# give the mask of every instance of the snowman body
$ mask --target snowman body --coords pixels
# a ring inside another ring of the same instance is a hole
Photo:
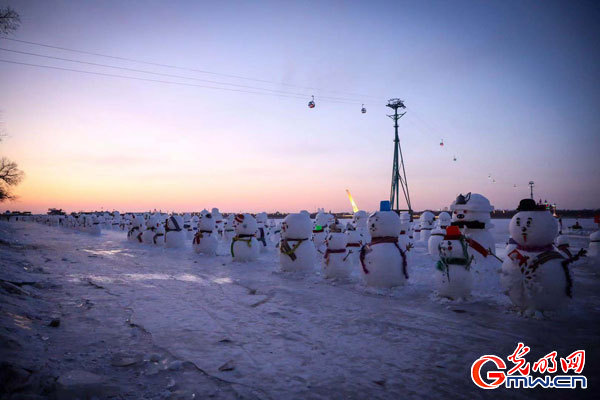
[[[566,259],[554,248],[553,243],[558,231],[558,227],[552,215],[546,210],[536,205],[533,200],[527,199],[521,201],[517,212],[509,224],[509,230],[511,237],[516,243],[516,247],[507,256],[502,265],[501,274],[501,283],[514,305],[526,313],[553,311],[560,309],[566,304],[572,293],[572,280]]]
[[[362,269],[362,273],[365,283],[369,286],[384,288],[388,288],[404,284],[408,278],[406,257],[405,253],[398,245],[398,236],[400,232],[400,218],[395,212],[389,211],[379,211],[372,214],[369,218],[368,222],[371,238],[371,243],[362,247],[360,256]]]
[[[456,227],[457,234],[453,236],[446,235],[442,239],[438,246],[438,253],[440,258],[437,264],[435,277],[437,285],[437,291],[439,296],[449,298],[455,300],[460,299],[464,299],[470,296],[473,284],[473,278],[470,270],[470,266],[472,259],[468,251],[468,247],[464,239]]]
[[[236,225],[235,230],[236,235],[232,240],[230,248],[232,256],[234,261],[238,261],[245,262],[255,260],[258,258],[260,250],[258,241],[255,236],[258,226],[255,218],[250,214],[239,214],[235,216]]]
[[[347,242],[347,235],[340,228],[339,224],[332,226],[326,240],[326,244],[327,248],[323,257],[324,267],[324,274],[325,278],[342,279],[349,278],[352,271],[351,263],[348,257]]]
[[[315,269],[317,251],[314,244],[311,239],[312,229],[312,223],[310,217],[307,213],[292,213],[287,216],[281,224],[280,231],[281,240],[279,243],[279,258],[281,270],[287,272],[311,272]]]
[[[171,215],[166,221],[165,231],[166,229],[165,238],[165,247],[170,248],[181,248],[185,247],[185,244],[187,232],[184,229],[184,220],[182,216],[178,215]]]
[[[215,223],[211,213],[201,214],[197,227],[197,232],[196,232],[192,242],[192,247],[196,253],[212,256],[216,254],[218,246],[218,239],[215,230]]]

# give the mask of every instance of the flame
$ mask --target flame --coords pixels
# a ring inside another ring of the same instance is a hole
[[[349,190],[347,189],[346,188],[346,192],[348,196],[352,206],[353,210],[354,214],[355,213],[359,210],[354,200],[353,199],[351,194]]]

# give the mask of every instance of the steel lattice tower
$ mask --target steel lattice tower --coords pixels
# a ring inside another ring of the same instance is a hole
[[[403,158],[398,132],[398,120],[407,112],[398,112],[399,109],[404,110],[406,108],[402,100],[395,98],[389,100],[387,106],[395,111],[393,115],[388,115],[394,122],[395,133],[394,146],[394,155],[390,199],[390,205],[393,210],[400,211],[399,202],[399,196],[400,188],[402,189],[407,206],[407,210],[412,216],[412,209]]]

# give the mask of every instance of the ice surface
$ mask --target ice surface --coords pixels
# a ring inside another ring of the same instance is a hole
[[[500,287],[497,267],[475,269],[473,298],[455,303],[435,297],[434,258],[427,254],[426,244],[418,244],[409,254],[409,285],[391,290],[369,290],[358,279],[358,270],[351,281],[327,281],[320,274],[302,275],[280,272],[275,249],[261,254],[258,262],[234,263],[223,245],[217,257],[194,254],[189,240],[184,249],[157,248],[126,241],[126,232],[104,231],[100,237],[37,224],[4,222],[0,224],[0,278],[28,291],[30,296],[2,290],[2,343],[13,345],[1,357],[30,370],[58,377],[80,370],[105,377],[107,387],[118,389],[120,398],[158,398],[195,393],[199,396],[287,399],[292,398],[476,398],[502,395],[517,398],[565,396],[555,392],[498,390],[485,392],[475,387],[469,377],[471,362],[486,353],[507,357],[521,340],[532,348],[532,361],[555,349],[564,357],[578,348],[588,351],[585,373],[590,387],[598,386],[600,299],[599,265],[585,262],[574,267],[574,297],[567,314],[547,319],[524,318],[515,312]],[[497,254],[503,258],[509,220],[493,220]],[[587,237],[570,235],[571,248],[587,247]],[[52,316],[61,316],[60,328],[46,327]],[[125,366],[113,365],[115,360],[142,360]]]

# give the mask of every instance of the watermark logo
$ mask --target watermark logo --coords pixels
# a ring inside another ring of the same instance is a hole
[[[485,355],[476,360],[471,367],[471,377],[475,385],[483,389],[495,389],[502,386],[509,388],[534,388],[538,386],[542,388],[558,388],[574,389],[578,388],[587,389],[587,378],[582,374],[585,364],[585,350],[576,350],[566,357],[557,359],[558,355],[556,351],[547,354],[532,364],[525,359],[531,348],[519,342],[512,355],[507,356],[507,361],[495,355]],[[485,364],[486,368],[493,367],[485,374],[482,370]],[[508,369],[508,362],[512,363],[512,368]],[[559,375],[560,371],[564,374]]]

